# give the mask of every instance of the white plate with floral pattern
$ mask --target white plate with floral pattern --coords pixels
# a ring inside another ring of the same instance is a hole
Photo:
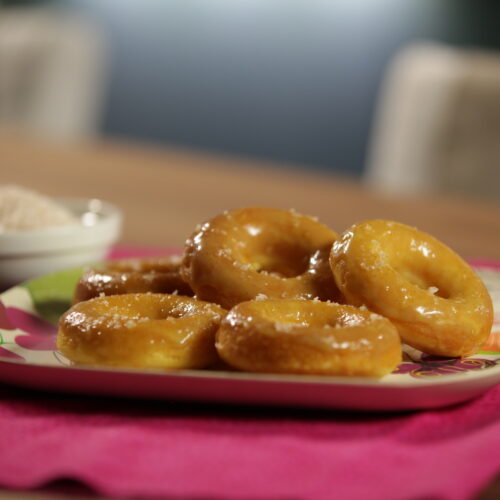
[[[0,381],[29,388],[99,395],[134,397],[231,404],[251,404],[386,411],[409,410],[438,407],[459,403],[476,397],[500,383],[500,264],[478,261],[473,263],[491,293],[495,310],[495,322],[490,336],[482,351],[466,359],[451,359],[432,357],[411,349],[405,349],[405,361],[392,373],[378,380],[360,378],[255,374],[213,370],[151,371],[81,367],[74,365],[55,349],[58,316],[69,307],[74,286],[80,274],[78,270],[66,271],[39,278],[10,289],[0,295]]]

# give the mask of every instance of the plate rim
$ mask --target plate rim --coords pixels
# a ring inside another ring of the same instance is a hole
[[[498,377],[500,384],[500,364],[484,369],[467,371],[462,373],[442,374],[425,378],[420,378],[417,384],[413,379],[407,378],[384,380],[384,377],[380,378],[347,376],[267,373],[230,371],[207,369],[203,370],[185,369],[139,369],[107,366],[48,364],[31,363],[23,360],[0,358],[0,376],[2,364],[16,365],[20,367],[35,367],[39,369],[50,369],[80,371],[94,373],[116,373],[124,375],[137,375],[169,377],[182,377],[196,379],[229,379],[262,382],[270,381],[287,383],[291,384],[298,383],[338,386],[338,385],[370,388],[375,387],[398,388],[433,387],[439,386],[460,385],[465,380],[472,381]]]

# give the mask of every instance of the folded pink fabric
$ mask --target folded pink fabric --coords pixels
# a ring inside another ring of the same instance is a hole
[[[476,400],[454,408],[396,416],[347,413],[196,406],[167,403],[38,394],[0,386],[0,485],[13,488],[31,488],[58,478],[71,478],[81,481],[102,494],[121,497],[188,499],[385,499],[469,499],[492,479],[500,467],[500,386]]]
[[[469,499],[492,480],[500,468],[500,385],[470,403],[445,409],[404,414],[375,414],[325,411],[209,406],[156,401],[142,401],[39,393],[0,385],[0,486],[26,489],[64,478],[76,479],[104,495],[131,498],[270,500],[299,499],[371,499],[376,500]],[[125,256],[133,256],[138,251],[131,248]]]

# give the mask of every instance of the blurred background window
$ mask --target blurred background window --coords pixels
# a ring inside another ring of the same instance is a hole
[[[99,131],[102,135],[253,157],[365,178],[370,186],[391,185],[383,180],[409,165],[412,174],[397,174],[416,189],[463,190],[463,182],[445,181],[445,171],[452,180],[461,177],[469,184],[471,163],[486,164],[482,177],[497,169],[498,153],[494,144],[500,131],[500,119],[488,100],[498,101],[496,49],[500,51],[500,2],[453,0],[240,0],[82,0],[23,2],[4,0],[0,18],[0,119],[8,123],[23,123],[56,136],[85,137]],[[424,122],[401,104],[412,98],[417,113],[420,98],[431,108]],[[404,122],[404,150],[390,142],[398,136],[392,133]],[[461,60],[461,74],[468,83],[445,74],[447,69],[456,72],[452,59]],[[487,192],[476,186],[472,194],[500,196],[499,189],[491,184]],[[412,95],[406,85],[412,74],[422,85]],[[428,155],[443,155],[438,176]],[[471,122],[480,123],[486,110],[492,110],[481,131]],[[481,52],[481,63],[472,62],[471,50]],[[28,11],[36,12],[37,23],[27,24]],[[450,98],[458,88],[468,105],[461,107],[462,98]],[[482,76],[472,83],[480,65]],[[438,72],[444,80],[431,82]],[[440,148],[429,144],[439,138]],[[470,54],[461,59],[461,49]],[[476,157],[486,147],[489,153]],[[416,160],[420,153],[424,167]]]

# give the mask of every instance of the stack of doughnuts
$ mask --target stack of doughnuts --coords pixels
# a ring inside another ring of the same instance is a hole
[[[198,227],[187,240],[182,259],[115,261],[87,271],[76,287],[73,307],[61,317],[58,335],[58,349],[69,359],[79,364],[161,369],[192,369],[208,368],[222,361],[228,368],[253,372],[382,377],[396,369],[402,358],[402,342],[432,355],[451,357],[467,356],[479,351],[489,335],[493,319],[492,303],[484,284],[465,261],[438,240],[416,229],[396,222],[375,220],[358,223],[339,235],[314,218],[291,211],[266,208],[245,208],[222,213]]]

